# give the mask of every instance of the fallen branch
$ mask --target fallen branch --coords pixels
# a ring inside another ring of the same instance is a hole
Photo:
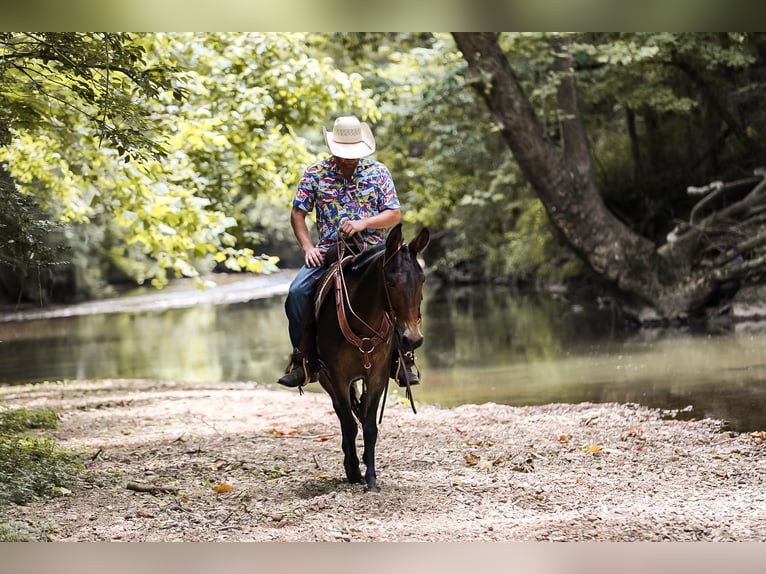
[[[126,486],[127,489],[132,491],[148,493],[155,494],[177,494],[177,489],[170,487],[164,487],[151,485],[147,485],[133,482],[129,482]]]
[[[289,439],[317,440],[325,441],[334,438],[335,434],[321,435],[308,435],[268,434],[260,434],[252,437],[252,439],[266,438]]]

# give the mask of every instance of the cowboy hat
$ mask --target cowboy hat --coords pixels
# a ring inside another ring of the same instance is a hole
[[[374,152],[376,147],[374,136],[368,124],[360,121],[354,116],[342,116],[335,119],[333,131],[328,131],[323,127],[323,133],[327,144],[332,154],[338,157],[346,159],[356,159],[364,157]]]

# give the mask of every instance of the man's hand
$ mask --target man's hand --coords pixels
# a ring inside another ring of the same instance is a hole
[[[325,250],[321,249],[317,247],[313,247],[305,252],[305,265],[308,267],[317,267],[322,265],[324,258]]]
[[[357,233],[363,231],[367,226],[363,219],[355,220],[345,219],[341,224],[340,229],[348,238],[353,237]]]

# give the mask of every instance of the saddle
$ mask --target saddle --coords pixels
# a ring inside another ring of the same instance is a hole
[[[326,251],[324,256],[325,264],[329,264],[328,269],[317,284],[314,294],[314,317],[318,318],[319,309],[326,298],[334,282],[334,278],[353,260],[356,255],[366,250],[368,246],[354,236],[351,243],[339,242],[332,246]]]

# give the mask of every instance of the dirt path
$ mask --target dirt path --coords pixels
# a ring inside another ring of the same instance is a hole
[[[326,394],[296,392],[246,383],[205,386],[118,380],[0,389],[0,404],[55,407],[62,417],[56,435],[64,446],[85,451],[88,477],[71,496],[12,509],[12,520],[55,523],[54,541],[401,541],[564,540],[568,541],[699,540],[766,541],[766,433],[735,434],[722,431],[720,421],[678,421],[641,406],[609,404],[550,405],[524,408],[487,404],[444,409],[420,404],[416,415],[394,396],[386,407],[378,445],[379,494],[365,494],[362,486],[345,483],[337,422]]]

